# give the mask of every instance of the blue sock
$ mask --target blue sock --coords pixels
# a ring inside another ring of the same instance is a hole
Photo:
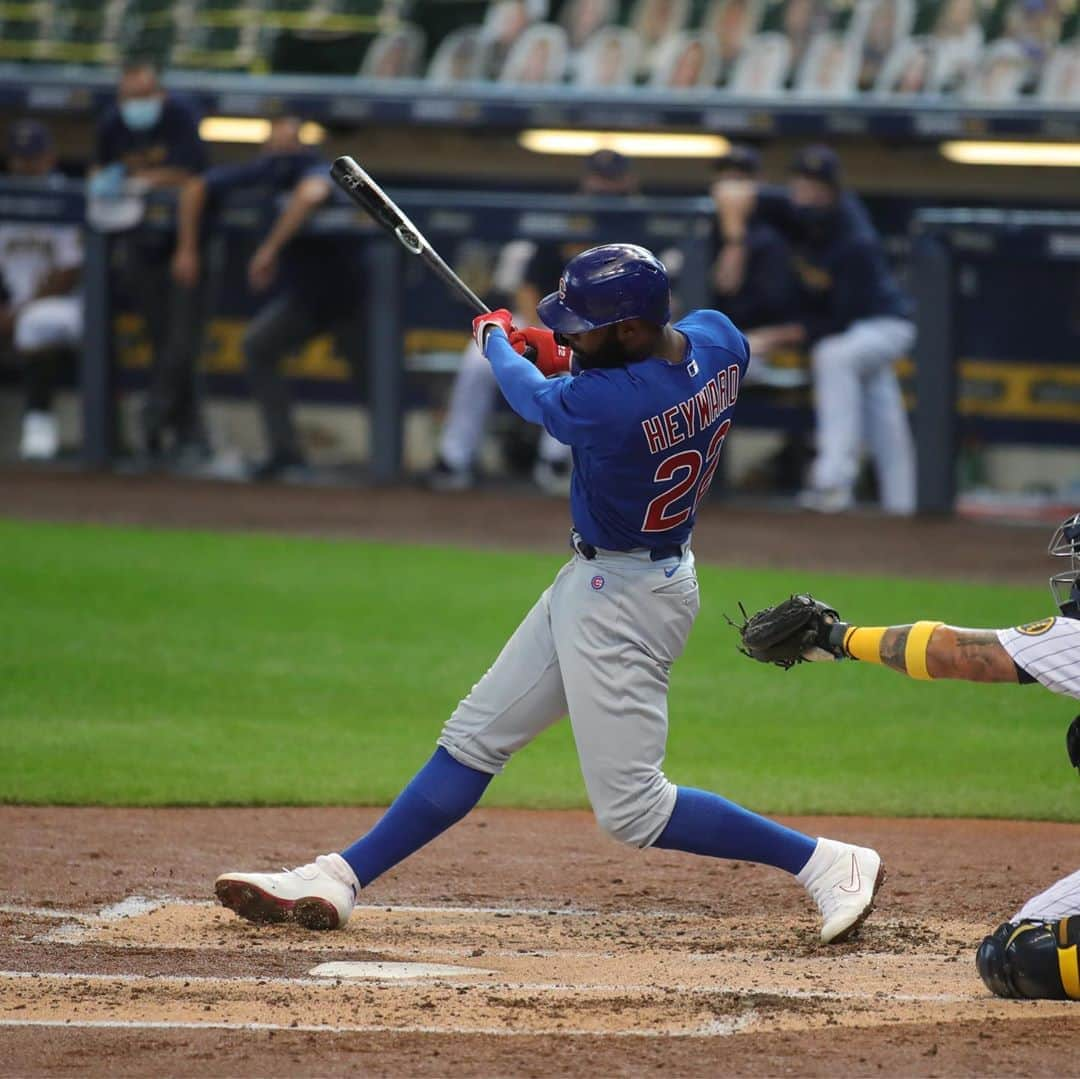
[[[475,806],[493,777],[458,762],[444,748],[440,747],[398,796],[383,816],[366,835],[341,852],[363,886],[369,885],[383,873],[429,842],[463,817]]]
[[[653,846],[726,859],[741,860],[770,865],[796,875],[806,864],[816,845],[816,840],[749,811],[718,795],[688,787],[678,787],[675,807],[670,820]]]

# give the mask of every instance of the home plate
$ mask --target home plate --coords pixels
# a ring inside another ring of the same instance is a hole
[[[439,964],[400,962],[353,962],[337,961],[319,964],[310,970],[309,974],[321,977],[332,978],[386,980],[398,980],[483,975],[492,972],[472,967]]]

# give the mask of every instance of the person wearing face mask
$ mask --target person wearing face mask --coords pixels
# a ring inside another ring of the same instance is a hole
[[[196,394],[195,370],[201,346],[202,312],[200,282],[178,283],[170,277],[170,261],[175,239],[167,231],[138,225],[137,220],[120,220],[104,227],[119,228],[115,254],[125,288],[144,320],[152,351],[150,383],[141,418],[143,446],[150,461],[160,461],[170,442],[175,461],[202,461],[207,450]],[[95,164],[87,186],[91,202],[106,205],[126,193],[174,189],[206,167],[205,150],[199,135],[197,116],[187,103],[163,89],[156,65],[145,59],[132,59],[121,70],[116,103],[102,117],[98,128]]]
[[[192,287],[200,276],[200,244],[205,210],[213,211],[228,193],[240,190],[259,193],[264,213],[263,236],[247,266],[248,285],[255,294],[267,297],[245,331],[242,348],[268,446],[267,456],[251,470],[251,479],[302,478],[306,463],[292,418],[287,386],[280,370],[282,360],[311,339],[326,332],[334,334],[356,377],[362,373],[363,274],[355,241],[343,236],[303,234],[302,227],[314,211],[336,195],[325,160],[302,142],[300,118],[288,115],[274,119],[261,154],[252,162],[215,168],[187,182],[181,192],[178,215],[178,240],[172,263],[173,276],[180,287]]]
[[[789,322],[758,329],[747,334],[754,356],[782,346],[804,346],[810,353],[814,385],[817,451],[808,485],[798,498],[802,507],[821,512],[839,512],[852,507],[863,439],[868,443],[875,464],[883,511],[901,516],[914,513],[916,499],[914,446],[894,365],[912,347],[916,334],[910,301],[900,289],[887,266],[881,242],[860,199],[843,187],[838,156],[827,146],[809,146],[796,155],[786,188],[778,189],[738,180],[718,183],[712,191],[726,244],[740,244],[755,216],[779,229],[791,246],[793,270],[799,285],[798,307]]]

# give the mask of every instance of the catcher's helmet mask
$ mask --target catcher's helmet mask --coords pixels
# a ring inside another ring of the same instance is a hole
[[[1070,558],[1070,568],[1050,577],[1049,583],[1052,596],[1063,616],[1080,619],[1080,513],[1076,513],[1058,526],[1051,539],[1047,552],[1053,556]]]

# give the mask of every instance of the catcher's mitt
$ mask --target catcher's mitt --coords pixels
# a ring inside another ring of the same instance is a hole
[[[749,657],[764,663],[771,663],[786,669],[809,658],[838,659],[845,658],[841,647],[828,643],[828,627],[839,620],[837,611],[805,594],[797,594],[778,604],[748,616],[743,605],[739,605],[744,621],[740,624],[727,619],[739,632],[741,641],[740,651]]]

